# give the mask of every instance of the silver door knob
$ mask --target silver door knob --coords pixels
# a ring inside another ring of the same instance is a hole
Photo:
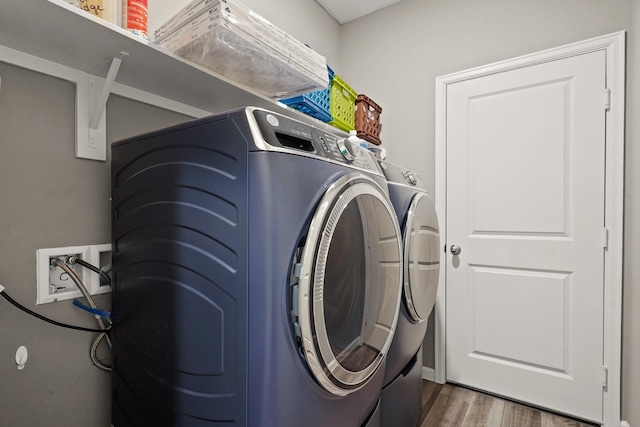
[[[461,247],[457,245],[453,244],[455,245],[451,245],[450,250],[451,254],[455,255],[459,255],[461,252]]]

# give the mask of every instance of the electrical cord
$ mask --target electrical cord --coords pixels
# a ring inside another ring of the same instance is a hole
[[[5,288],[0,287],[0,296],[4,297],[6,300],[20,310],[37,318],[44,321],[57,326],[70,329],[89,332],[93,332],[106,333],[111,329],[96,329],[88,328],[62,323],[46,317],[27,308],[23,306],[8,295],[4,289]]]
[[[73,269],[59,259],[54,259],[52,264],[59,267],[65,271],[74,282],[85,298],[92,309],[97,310],[97,306],[80,278]],[[90,357],[93,363],[99,368],[106,371],[110,371],[111,367],[97,357],[97,348],[104,338],[111,349],[112,345],[109,335],[105,332],[101,332],[96,338],[91,346]],[[107,326],[103,317],[96,315],[96,319],[103,331],[107,329]],[[74,257],[74,262],[79,263],[79,259]],[[98,269],[90,264],[89,264],[92,268]]]

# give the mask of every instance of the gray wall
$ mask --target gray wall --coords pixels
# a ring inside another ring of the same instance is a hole
[[[623,355],[622,412],[625,419],[629,421],[632,427],[640,427],[640,290],[638,286],[640,279],[640,201],[640,123],[638,116],[640,112],[640,1],[632,0],[632,24],[628,35],[627,58],[627,111],[626,134],[626,161],[625,170],[626,174],[625,223],[625,257],[624,280]]]
[[[640,161],[640,128],[633,114],[640,109],[640,83],[638,75],[640,50],[640,3],[632,0],[558,0],[548,1],[526,0],[404,0],[397,4],[343,26],[341,36],[343,76],[357,91],[367,94],[383,107],[381,136],[390,160],[410,167],[418,171],[430,191],[434,191],[434,131],[435,77],[621,30],[628,30],[628,71],[626,163],[626,208],[624,332],[623,339],[623,415],[634,427],[640,425],[640,292],[636,286],[640,277],[640,265],[632,260],[640,259],[640,204],[639,195],[640,171],[632,166]],[[424,362],[432,367],[433,341],[429,339]]]
[[[36,249],[41,248],[104,243],[110,242],[110,163],[74,159],[75,87],[67,82],[15,67],[0,63],[1,90],[0,103],[0,282],[11,297],[35,311],[63,322],[90,327],[97,326],[92,318],[71,305],[71,301],[36,306]],[[110,375],[92,366],[88,353],[94,334],[69,330],[50,325],[18,311],[0,297],[0,426],[107,427],[110,419]],[[107,139],[109,143],[126,136],[184,121],[187,117],[112,96],[107,105]],[[15,351],[22,344],[29,350],[29,359],[24,370],[18,371],[14,361]],[[109,308],[110,294],[95,298],[100,307]]]

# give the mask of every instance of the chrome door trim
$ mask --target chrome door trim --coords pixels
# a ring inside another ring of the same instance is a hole
[[[398,267],[397,296],[394,302],[396,308],[394,318],[386,341],[375,360],[364,370],[357,372],[349,371],[342,366],[332,351],[325,323],[323,305],[324,278],[329,248],[338,221],[347,205],[358,197],[364,195],[371,195],[382,203],[393,224],[397,238],[398,261],[402,264],[402,236],[393,207],[386,193],[375,181],[359,173],[351,173],[336,180],[325,193],[312,219],[301,260],[299,300],[299,321],[303,351],[308,364],[314,376],[327,391],[338,396],[345,396],[364,386],[372,375],[377,371],[391,344],[396,327],[402,291],[402,267]]]
[[[418,192],[412,199],[408,210],[403,233],[403,246],[404,250],[403,257],[403,275],[404,279],[403,284],[403,292],[405,304],[410,318],[414,323],[420,323],[428,320],[428,315],[425,317],[421,316],[414,302],[414,299],[409,267],[411,256],[411,231],[414,225],[416,214],[420,201],[425,197],[432,205],[434,204],[426,192]]]

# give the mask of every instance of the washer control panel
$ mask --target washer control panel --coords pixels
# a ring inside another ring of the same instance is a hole
[[[253,113],[264,141],[272,147],[293,151],[300,155],[311,157],[316,157],[344,164],[348,164],[353,167],[381,174],[380,166],[372,153],[352,139],[357,136],[350,136],[337,129],[333,132],[275,113],[263,110],[254,110]]]
[[[338,138],[337,143],[340,152],[347,162],[352,162],[356,159],[355,155],[354,150],[352,146],[352,142],[347,138]]]

